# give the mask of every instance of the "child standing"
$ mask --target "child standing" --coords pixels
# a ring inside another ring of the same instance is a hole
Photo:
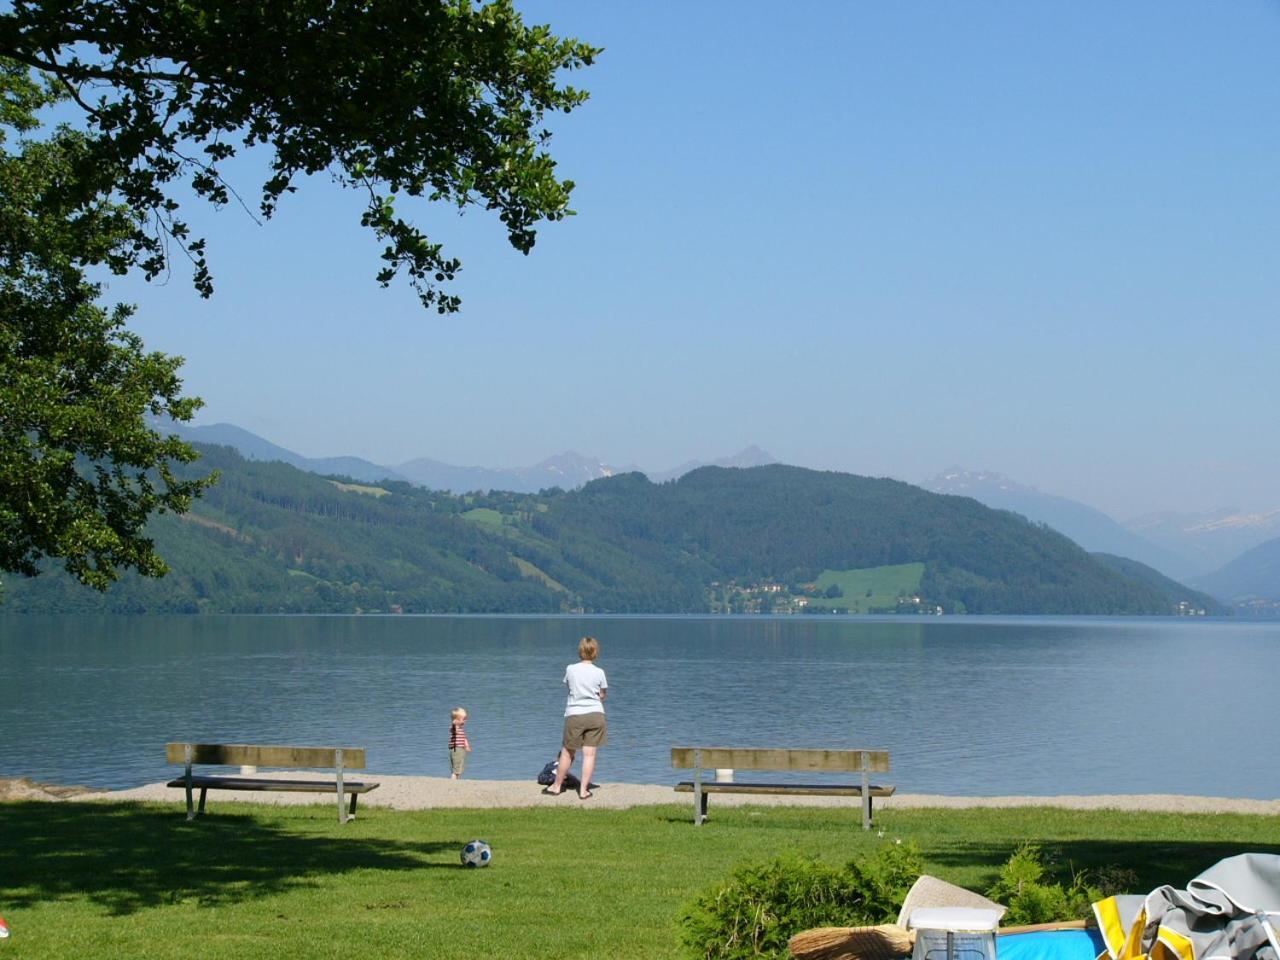
[[[451,722],[448,746],[452,780],[460,779],[465,766],[466,754],[472,751],[465,729],[465,724],[468,714],[464,707],[456,707],[451,712]]]

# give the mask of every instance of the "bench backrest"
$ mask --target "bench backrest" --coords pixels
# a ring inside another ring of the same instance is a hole
[[[343,769],[365,769],[365,748],[254,745],[238,744],[208,744],[179,742],[166,744],[167,762],[175,764],[198,764],[251,765],[269,767],[302,768],[337,767],[339,751]],[[188,760],[187,747],[192,749]]]
[[[864,771],[880,773],[889,771],[889,751],[879,749],[850,749],[836,750],[812,749],[689,747],[671,747],[672,767],[701,769],[722,768],[764,770],[797,770],[815,772],[835,772]]]

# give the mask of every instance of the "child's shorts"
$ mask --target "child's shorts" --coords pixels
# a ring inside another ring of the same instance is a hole
[[[460,776],[463,772],[465,765],[467,751],[461,747],[456,747],[449,750],[451,774]]]

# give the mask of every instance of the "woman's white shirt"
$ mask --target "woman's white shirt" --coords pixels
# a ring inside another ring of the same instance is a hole
[[[563,682],[568,688],[565,716],[604,712],[603,703],[604,691],[608,688],[605,672],[590,661],[583,660],[567,666]]]

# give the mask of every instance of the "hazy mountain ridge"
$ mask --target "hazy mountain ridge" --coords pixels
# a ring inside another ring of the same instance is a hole
[[[325,476],[340,475],[364,482],[376,482],[384,479],[409,482],[434,490],[443,490],[458,494],[479,491],[507,491],[519,493],[533,493],[552,488],[571,490],[597,479],[638,470],[656,482],[672,480],[702,466],[748,467],[775,463],[775,459],[759,447],[751,445],[732,455],[711,461],[691,460],[669,470],[653,471],[635,467],[617,468],[595,458],[568,451],[554,455],[530,466],[509,468],[455,465],[425,457],[412,459],[394,467],[377,464],[359,457],[345,456],[314,458],[303,456],[242,428],[229,423],[195,426],[169,421],[162,428],[192,442],[232,447],[247,459],[283,462],[302,470]]]
[[[1075,541],[1090,552],[1111,554],[1136,560],[1176,580],[1184,578],[1196,569],[1194,561],[1174,551],[1143,538],[1099,510],[1077,501],[1043,492],[991,471],[971,471],[953,467],[922,483],[922,487],[933,492],[971,497],[991,507],[1016,512],[1037,523],[1044,523]]]
[[[1260,608],[1257,612],[1268,612],[1280,605],[1280,538],[1275,538],[1253,547],[1211,574],[1198,578],[1193,582],[1196,586],[1234,605],[1245,609]]]
[[[457,466],[426,458],[418,458],[399,465],[396,470],[414,482],[429,489],[446,490],[453,493],[500,490],[522,493],[533,493],[550,488],[573,489],[593,480],[614,475],[618,471],[598,459],[584,456],[572,451],[567,451],[527,467],[511,468],[495,468],[475,466]]]
[[[1124,522],[1127,528],[1145,539],[1189,558],[1194,565],[1187,577],[1203,579],[1252,549],[1280,535],[1280,509],[1249,513],[1230,508],[1198,513],[1164,512],[1140,516]]]
[[[705,466],[715,466],[729,468],[745,468],[770,465],[778,462],[771,454],[755,445],[750,445],[734,454],[708,462],[693,460],[685,462],[669,470],[656,472],[650,471],[643,471],[652,482],[659,483],[674,480],[688,473]]]
[[[75,584],[60,571],[6,582],[8,612],[531,612],[706,613],[713,586],[734,583],[750,588],[771,584],[798,596],[825,570],[861,569],[905,563],[922,563],[921,595],[950,613],[1169,614],[1188,592],[1117,573],[1059,534],[968,498],[937,495],[897,481],[775,465],[744,469],[702,467],[673,482],[655,484],[636,472],[597,480],[576,491],[455,495],[395,482],[355,490],[280,462],[248,461],[229,447],[202,447],[203,460],[183,473],[220,469],[222,478],[185,518],[162,514],[148,529],[173,571],[160,582],[128,575],[104,597]]]
[[[232,447],[247,459],[263,461],[280,461],[301,470],[322,475],[341,475],[364,482],[375,482],[386,479],[410,482],[409,478],[388,467],[355,456],[341,456],[317,458],[306,457],[271,442],[249,431],[232,424],[223,423],[201,426],[195,426],[169,421],[162,428],[191,442]]]

